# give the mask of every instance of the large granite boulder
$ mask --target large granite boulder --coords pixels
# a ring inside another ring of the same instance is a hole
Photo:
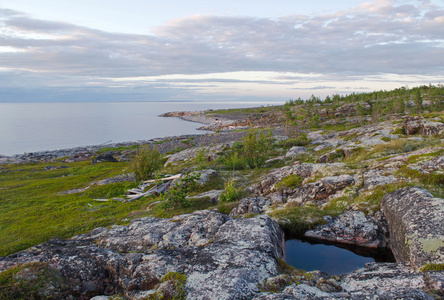
[[[385,195],[381,201],[381,208],[387,220],[390,232],[390,246],[395,257],[398,262],[407,262],[417,270],[428,263],[440,264],[444,264],[444,199],[436,198],[425,189],[417,187],[407,187]]]
[[[179,216],[170,219],[144,218],[135,220],[126,226],[114,226],[108,229],[100,228],[66,241],[54,240],[6,257],[0,258],[0,272],[19,264],[35,262],[46,262],[48,266],[63,277],[68,285],[68,290],[65,295],[71,299],[84,299],[99,295],[110,295],[121,293],[130,299],[141,299],[152,294],[157,290],[168,288],[167,283],[159,283],[163,276],[171,272],[179,272],[186,275],[186,283],[187,299],[252,299],[259,291],[257,285],[266,279],[279,274],[277,259],[283,257],[284,235],[277,223],[267,216],[263,215],[247,219],[234,219],[222,214],[207,210]],[[47,290],[41,297],[51,297],[51,290]]]

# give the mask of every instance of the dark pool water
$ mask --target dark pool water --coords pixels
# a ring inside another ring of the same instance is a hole
[[[362,267],[369,262],[394,262],[393,254],[388,250],[370,250],[362,247],[337,245],[333,244],[324,244],[318,243],[307,239],[299,238],[297,239],[290,239],[285,242],[285,246],[286,262],[295,267],[307,271],[319,270],[327,273],[331,275],[338,275],[350,272]]]

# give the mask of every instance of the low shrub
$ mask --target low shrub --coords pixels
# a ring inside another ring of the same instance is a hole
[[[136,153],[135,157],[131,160],[130,165],[131,170],[134,172],[136,180],[139,181],[150,179],[153,176],[154,172],[161,169],[163,165],[163,159],[162,155],[157,148],[150,149],[149,145],[145,145],[140,148]]]
[[[237,199],[240,194],[236,187],[235,188],[235,183],[233,179],[230,179],[226,181],[224,186],[224,190],[221,194],[219,199],[220,199],[221,202],[231,202],[237,200]]]

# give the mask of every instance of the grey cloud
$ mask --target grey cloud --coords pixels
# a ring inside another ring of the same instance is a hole
[[[16,11],[0,9],[0,25],[7,31],[0,31],[0,46],[16,47],[17,52],[0,52],[0,65],[11,70],[13,76],[5,79],[6,85],[14,78],[20,78],[22,72],[32,72],[26,76],[36,84],[52,85],[50,76],[57,76],[57,86],[89,84],[94,81],[105,84],[110,82],[96,78],[110,78],[180,74],[203,74],[242,71],[268,71],[324,74],[346,79],[355,76],[375,75],[388,73],[444,76],[444,65],[437,63],[442,60],[444,35],[443,26],[444,10],[427,0],[417,4],[389,1],[382,1],[345,11],[314,16],[290,15],[279,19],[203,16],[173,21],[155,30],[155,35],[138,35],[110,33],[65,23],[37,20]],[[205,83],[242,82],[235,80],[208,79],[200,81]],[[258,83],[289,84],[284,77]],[[199,83],[196,79],[182,82]],[[31,34],[26,39],[22,34]]]

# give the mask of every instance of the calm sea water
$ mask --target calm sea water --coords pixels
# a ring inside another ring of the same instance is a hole
[[[101,103],[0,103],[0,154],[8,156],[21,153],[68,148],[80,146],[97,145],[111,141],[114,143],[139,140],[147,140],[152,138],[187,134],[204,133],[195,129],[203,125],[184,121],[177,118],[159,118],[160,114],[171,111],[192,111],[209,109],[266,106],[268,103],[235,102],[218,103],[188,102],[109,102]]]

